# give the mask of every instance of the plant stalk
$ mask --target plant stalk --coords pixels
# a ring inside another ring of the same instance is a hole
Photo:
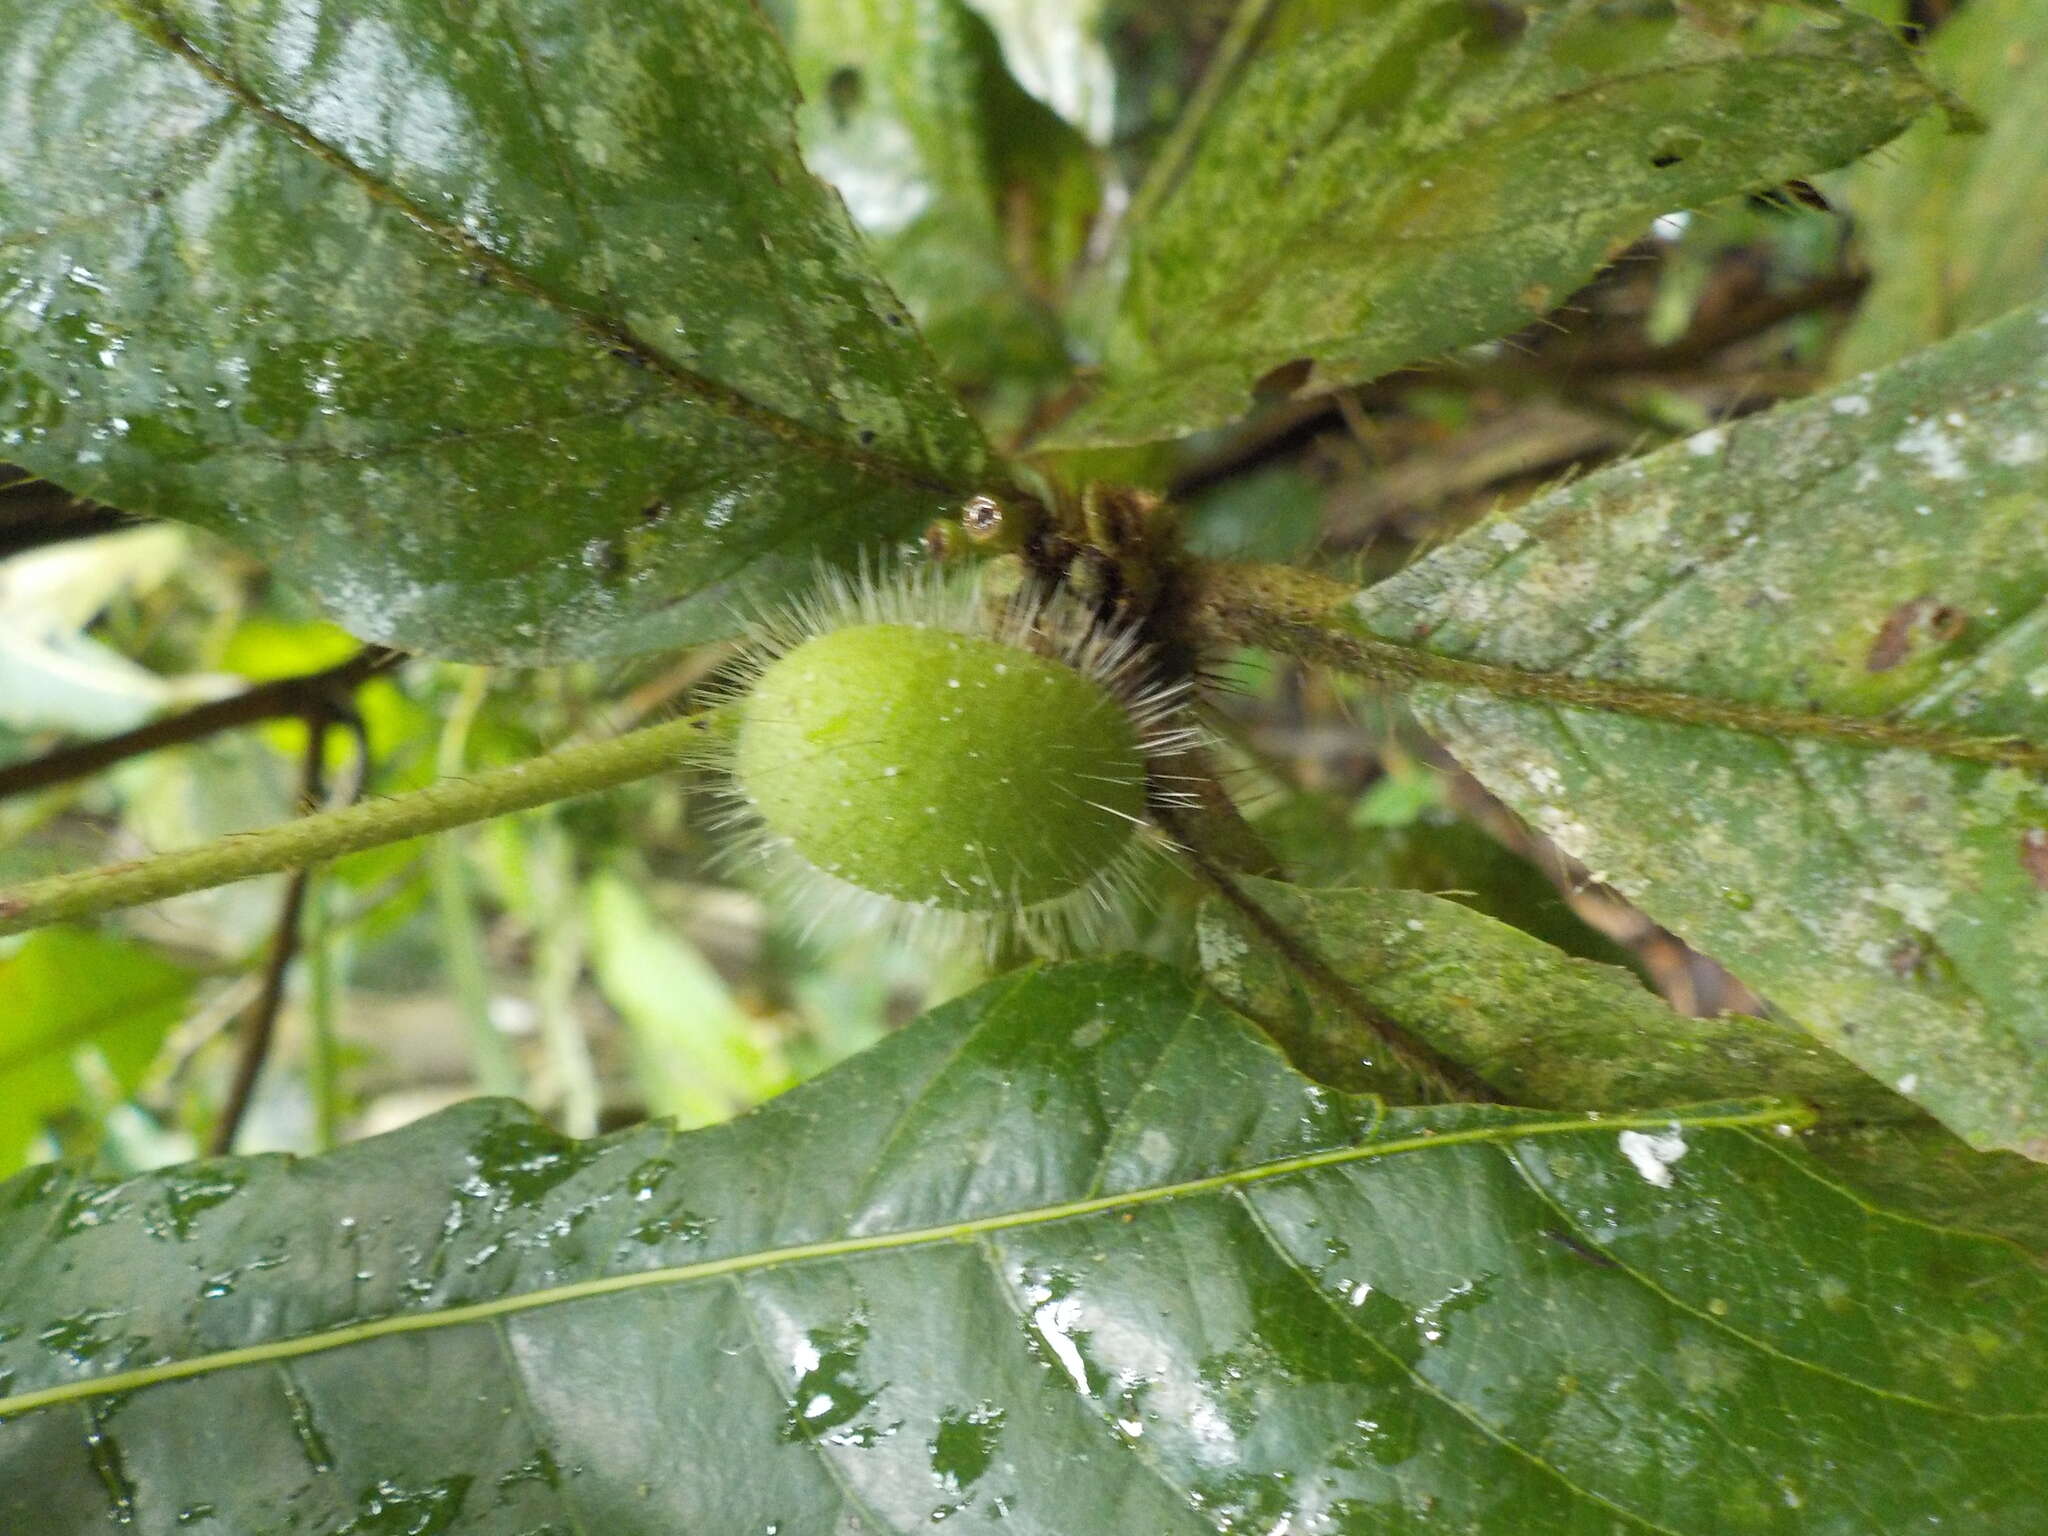
[[[1532,671],[1451,657],[1386,640],[1368,633],[1349,609],[1355,588],[1289,567],[1207,564],[1188,573],[1186,622],[1197,644],[1236,644],[1260,647],[1396,687],[1436,684],[1512,699],[1716,728],[1775,738],[1821,739],[1874,749],[1901,749],[2034,773],[2048,773],[2048,747],[2014,737],[1990,737],[1874,716],[1849,716],[1716,699],[1625,682]]]
[[[223,838],[197,848],[26,883],[0,892],[0,935],[130,907],[307,864],[599,791],[677,768],[693,757],[712,724],[707,712],[465,778],[444,780],[418,791],[309,816],[258,831]]]

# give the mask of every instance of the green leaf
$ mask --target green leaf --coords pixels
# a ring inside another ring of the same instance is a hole
[[[1307,944],[1371,1009],[1475,1072],[1516,1104],[1547,1108],[1623,1110],[1710,1099],[1769,1096],[1809,1101],[1830,1115],[1897,1120],[1910,1114],[1906,1105],[1786,1024],[1734,1015],[1697,1019],[1677,1014],[1624,970],[1575,957],[1457,902],[1407,890],[1314,889],[1243,878],[1241,885],[1290,935]],[[1380,1060],[1379,1039],[1301,980],[1232,907],[1212,900],[1199,919],[1203,967],[1218,992],[1284,1043],[1302,1067],[1341,1087],[1414,1095]]]
[[[98,1051],[116,1087],[132,1089],[170,1028],[181,1019],[193,985],[192,974],[143,946],[86,932],[56,928],[34,933],[0,963],[0,1122],[0,1174],[20,1170],[37,1138],[53,1123],[74,1110],[84,1097],[75,1062],[80,1051]]]
[[[1926,52],[1927,70],[1983,120],[1983,132],[1962,133],[1933,115],[1916,124],[1887,154],[1856,167],[1841,183],[1877,277],[1836,357],[1843,376],[1880,365],[2033,300],[2048,286],[2048,139],[2039,130],[2048,113],[2048,9],[2037,0],[1974,0],[1936,32]]]
[[[796,0],[787,32],[804,103],[799,120],[807,161],[839,190],[896,291],[902,294],[951,377],[976,386],[1063,378],[1068,366],[1054,308],[1083,249],[1101,197],[1091,152],[1080,134],[1013,80],[990,24],[961,0]]]
[[[1138,442],[1225,424],[1261,401],[1319,393],[1528,324],[1560,302],[1657,215],[1845,163],[1899,132],[1929,99],[1905,49],[1883,26],[1851,12],[1820,12],[1796,27],[1732,25],[1651,0],[1550,0],[1510,10],[1458,0],[1283,0],[1252,13],[1250,47],[1227,57],[1206,111],[1164,153],[1134,211],[1128,238],[1129,275],[1103,393],[1059,429],[1055,447]],[[1721,7],[1753,22],[1764,6]]]
[[[1392,888],[1436,892],[1573,955],[1613,965],[1631,964],[1631,952],[1583,922],[1539,869],[1473,825],[1434,809],[1401,825],[1360,824],[1356,804],[1303,792],[1256,821],[1258,832],[1280,857],[1291,879],[1306,885]],[[1401,791],[1400,780],[1387,777],[1373,787]],[[1433,790],[1432,778],[1420,782]]]
[[[1787,1015],[1979,1146],[2048,1153],[2048,787],[2037,772],[1905,744],[1916,727],[1967,739],[2048,738],[2048,311],[1988,325],[1827,396],[1705,433],[1491,519],[1359,600],[1370,628],[1437,653],[1534,673],[1537,691],[1567,678],[1619,682],[1703,700],[1726,724],[1689,724],[1432,685],[1415,696],[1423,719],[1496,794],[1657,920],[1730,967]],[[1869,721],[1870,747],[1742,725],[1749,706]]]
[[[771,29],[749,0],[633,0],[596,10],[559,0],[449,7],[428,0],[215,6],[184,0],[0,0],[0,61],[22,115],[0,143],[0,451],[84,493],[217,529],[273,562],[358,636],[468,659],[553,658],[638,651],[729,628],[734,600],[786,590],[824,560],[911,535],[979,479],[984,449],[892,295],[869,273],[840,205],[798,162],[790,116],[794,89]]]
[[[139,1529],[509,1532],[913,1532],[941,1517],[965,1529],[1072,1533],[1410,1529],[1858,1536],[1934,1523],[1959,1536],[2037,1529],[2048,1511],[2033,1471],[2048,1448],[2039,1401],[2048,1277],[2010,1243],[1894,1217],[1820,1175],[1755,1107],[1601,1120],[1470,1107],[1395,1112],[1306,1083],[1218,1003],[1154,965],[1121,959],[1006,977],[735,1124],[683,1136],[652,1126],[577,1144],[502,1103],[481,1102],[324,1158],[203,1163],[113,1185],[52,1168],[1,1187],[0,1525],[62,1536],[125,1520]]]
[[[674,1117],[685,1128],[721,1120],[791,1086],[793,1076],[779,1049],[736,1002],[715,969],[687,940],[670,932],[644,896],[621,873],[605,872],[592,879],[586,887],[592,974],[601,992],[623,1019],[633,1046],[634,1074],[652,1114]]]

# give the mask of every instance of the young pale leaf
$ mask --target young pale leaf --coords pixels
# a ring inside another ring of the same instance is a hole
[[[1935,32],[1927,51],[1928,70],[1985,120],[1983,133],[1959,133],[1932,115],[1919,122],[1886,154],[1853,168],[1841,183],[1877,278],[1835,360],[1845,375],[1889,362],[2037,297],[2048,284],[2048,138],[2039,128],[2048,117],[2048,9],[2036,0],[1975,0]]]
[[[220,7],[183,0],[0,0],[0,56],[11,116],[0,142],[0,451],[82,493],[215,528],[274,562],[358,635],[437,654],[485,660],[625,653],[726,627],[737,595],[783,588],[815,563],[914,532],[977,480],[985,452],[895,299],[869,274],[841,207],[796,158],[792,84],[771,29],[750,0],[635,0],[594,8],[553,0],[454,8],[424,0]]]
[[[1975,1144],[2048,1155],[2048,790],[2039,773],[1882,741],[1890,729],[1945,728],[1963,738],[2048,740],[2048,309],[2018,313],[1825,396],[1697,436],[1491,519],[1358,601],[1376,632],[1438,653],[1557,678],[1627,682],[1709,701],[1872,720],[1875,746],[1845,745],[1801,735],[1590,711],[1432,684],[1415,696],[1424,719],[1490,788],[1656,919],[1728,965],[1797,1022]]]
[[[1764,26],[1759,3],[1676,9],[1658,0],[1550,0],[1512,9],[1453,0],[1285,0],[1264,7],[1201,115],[1155,167],[1127,233],[1128,281],[1103,393],[1061,428],[1055,447],[1141,442],[1223,424],[1261,400],[1317,393],[1525,325],[1557,304],[1657,215],[1844,163],[1898,133],[1930,98],[1901,43],[1875,20],[1850,11],[1811,14],[1797,25]]]
[[[33,935],[0,963],[0,1118],[0,1175],[20,1169],[37,1138],[80,1112],[80,1053],[96,1053],[114,1088],[131,1091],[168,1032],[182,1016],[193,985],[193,974],[140,945],[76,930],[48,929]]]
[[[1934,1524],[1958,1536],[2039,1529],[2048,1507],[2034,1471],[2048,1447],[2039,1401],[2048,1279],[2014,1244],[1893,1216],[1818,1173],[1754,1106],[1604,1119],[1467,1107],[1397,1112],[1310,1085],[1220,1004],[1163,969],[1127,959],[1008,976],[737,1123],[684,1136],[653,1126],[578,1144],[505,1104],[479,1103],[321,1159],[203,1163],[113,1185],[47,1169],[0,1188],[0,1526],[49,1536],[216,1521],[229,1530],[704,1533],[1039,1532],[1416,1531],[1854,1535]]]
[[[786,31],[804,103],[798,119],[807,161],[839,191],[952,378],[969,387],[1064,378],[1068,367],[1053,306],[1082,250],[1101,198],[1091,150],[1080,134],[1013,80],[990,24],[963,0],[795,0]]]
[[[1738,1016],[1694,1018],[1678,1015],[1624,970],[1573,956],[1460,903],[1409,890],[1308,888],[1246,878],[1241,885],[1291,934],[1308,944],[1365,1005],[1479,1075],[1515,1104],[1546,1108],[1624,1110],[1708,1099],[1772,1096],[1809,1102],[1831,1117],[1895,1121],[1912,1116],[1909,1106],[1786,1023]],[[1223,996],[1281,1040],[1300,1063],[1325,1081],[1397,1095],[1413,1089],[1387,1068],[1377,1036],[1300,979],[1231,906],[1213,900],[1200,918],[1201,954],[1209,980]]]

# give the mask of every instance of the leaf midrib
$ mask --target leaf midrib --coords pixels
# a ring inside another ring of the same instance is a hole
[[[392,208],[439,245],[483,269],[504,286],[537,301],[612,355],[662,379],[669,387],[733,419],[742,421],[801,451],[848,465],[909,490],[938,495],[957,495],[973,488],[946,480],[932,470],[873,453],[820,432],[732,386],[683,365],[614,317],[571,303],[463,229],[446,221],[259,96],[249,85],[200,50],[153,0],[126,0],[116,10],[137,31],[186,64],[267,127],[321,161],[376,202]]]
[[[1299,1174],[1423,1150],[1470,1144],[1504,1144],[1550,1134],[1617,1133],[1624,1130],[1727,1129],[1772,1125],[1806,1126],[1814,1114],[1802,1106],[1768,1103],[1758,1106],[1688,1115],[1669,1111],[1567,1118],[1509,1126],[1487,1125],[1330,1149],[1143,1189],[997,1213],[953,1223],[824,1240],[629,1273],[592,1278],[428,1312],[394,1314],[307,1334],[193,1356],[0,1397],[0,1422],[44,1407],[90,1399],[251,1365],[298,1358],[394,1335],[456,1327],[571,1302],[836,1258],[856,1257],[958,1241],[1256,1185]]]

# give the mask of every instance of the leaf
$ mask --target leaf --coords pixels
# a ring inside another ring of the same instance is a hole
[[[738,1004],[706,958],[687,940],[668,931],[651,905],[623,875],[606,871],[589,880],[586,890],[593,979],[626,1025],[634,1052],[634,1076],[653,1114],[673,1117],[685,1127],[715,1122],[786,1089],[794,1079],[781,1052]]]
[[[1836,357],[1842,376],[1879,366],[2034,299],[2048,286],[2048,144],[2038,130],[2048,110],[2048,10],[2036,0],[1975,0],[1936,31],[1925,53],[1929,71],[1985,121],[1984,132],[1960,133],[1932,115],[1913,126],[1886,155],[1855,167],[1841,183],[1877,277]]]
[[[749,0],[576,6],[566,0],[456,7],[420,0],[224,9],[187,0],[3,0],[0,55],[20,117],[0,142],[0,450],[80,492],[217,529],[272,561],[357,635],[446,656],[500,660],[631,653],[727,629],[735,601],[778,593],[829,561],[914,533],[982,475],[983,448],[894,299],[868,271],[842,210],[796,159],[791,82],[770,28]]]
[[[77,930],[53,928],[34,933],[0,963],[0,1113],[0,1174],[21,1169],[34,1143],[52,1121],[74,1109],[82,1097],[74,1061],[80,1051],[98,1051],[116,1085],[131,1090],[168,1032],[181,1018],[193,986],[193,974],[140,945]]]
[[[1128,24],[1128,16],[1111,17],[1112,0],[973,0],[974,7],[997,33],[1010,69],[1025,88],[1097,143],[1106,142],[1113,134],[1119,85],[1104,37],[1116,20]]]
[[[1884,741],[1921,726],[1966,739],[2048,737],[2048,311],[1988,325],[1827,396],[1709,431],[1490,520],[1360,599],[1364,621],[1382,636],[1542,678],[1622,682],[1721,705],[1725,724],[1689,724],[1432,685],[1415,695],[1423,720],[1491,790],[1654,918],[1727,965],[1798,1023],[1977,1145],[2048,1154],[2048,792],[2039,772]],[[1877,748],[1741,726],[1749,705],[1869,721]]]
[[[743,1121],[681,1137],[655,1126],[576,1144],[502,1103],[476,1103],[322,1159],[203,1163],[114,1185],[51,1169],[0,1188],[0,1284],[11,1336],[0,1347],[0,1524],[53,1535],[211,1519],[228,1530],[671,1533],[922,1531],[940,1514],[964,1528],[1068,1533],[1347,1530],[1779,1532],[1840,1536],[1933,1523],[1964,1536],[2036,1529],[2048,1508],[2032,1472],[2048,1444],[2037,1405],[2048,1277],[2011,1244],[1892,1217],[1819,1175],[1754,1107],[1600,1121],[1468,1107],[1394,1113],[1308,1084],[1212,999],[1150,963],[1118,959],[1005,977]]]
[[[1434,809],[1403,825],[1360,824],[1356,819],[1356,802],[1300,792],[1256,821],[1258,832],[1281,858],[1290,877],[1304,885],[1374,887],[1429,891],[1508,924],[1570,954],[1612,965],[1629,965],[1631,952],[1582,921],[1538,868],[1468,822]],[[1384,778],[1374,788],[1396,784]]]
[[[807,160],[842,193],[856,222],[874,244],[878,262],[956,381],[978,387],[1064,378],[1068,366],[1054,307],[1082,250],[1101,199],[1089,146],[1076,130],[1017,85],[988,22],[962,0],[796,0],[787,33],[805,104],[798,118]]]
[[[1260,8],[1246,47],[1208,87],[1213,105],[1166,150],[1134,209],[1127,238],[1129,275],[1103,393],[1062,426],[1051,446],[1070,448],[1179,436],[1232,421],[1260,402],[1325,392],[1527,324],[1557,305],[1657,215],[1845,163],[1901,131],[1929,98],[1902,44],[1870,18],[1836,10],[1792,26],[1744,30],[1650,1],[1552,0],[1508,8],[1449,0],[1284,0]],[[1731,8],[1747,22],[1764,9],[1747,2]]]
[[[1624,1110],[1711,1099],[1775,1097],[1810,1101],[1831,1115],[1898,1120],[1908,1107],[1786,1024],[1737,1015],[1693,1019],[1677,1014],[1626,971],[1573,956],[1454,901],[1405,890],[1312,889],[1241,877],[1241,886],[1291,935],[1308,945],[1367,1006],[1476,1073],[1518,1105],[1565,1109]],[[1414,1091],[1377,1062],[1379,1040],[1303,982],[1234,909],[1212,900],[1199,919],[1203,969],[1220,994],[1287,1045],[1299,1064],[1326,1082],[1412,1096]]]

